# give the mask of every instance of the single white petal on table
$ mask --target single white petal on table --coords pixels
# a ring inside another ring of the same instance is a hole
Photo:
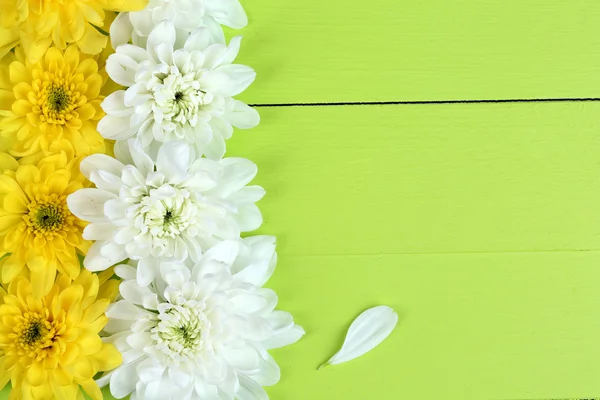
[[[331,365],[338,364],[352,360],[365,354],[374,348],[390,335],[396,326],[398,319],[397,313],[391,308],[387,306],[378,306],[365,311],[355,319],[349,329],[341,349],[331,358],[325,363],[321,365],[318,369]]]

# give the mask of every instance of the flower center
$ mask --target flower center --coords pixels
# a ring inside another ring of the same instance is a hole
[[[158,348],[162,350],[165,354],[175,359],[180,359],[183,357],[195,358],[194,356],[204,348],[204,344],[203,333],[210,329],[210,323],[204,314],[201,308],[191,304],[184,304],[182,305],[174,305],[166,311],[159,315],[160,321],[156,327],[151,330],[153,339],[157,342]]]
[[[40,122],[57,125],[64,125],[77,116],[73,113],[76,109],[87,102],[87,98],[79,92],[79,85],[75,83],[80,77],[76,77],[69,75],[59,70],[54,73],[47,71],[38,71],[42,77],[41,82],[34,86],[34,93],[35,98],[33,110],[39,116]]]
[[[73,226],[75,218],[68,209],[64,196],[59,196],[52,194],[44,198],[33,201],[28,205],[29,213],[24,215],[23,217],[28,227],[29,231],[37,236],[43,236],[50,238],[63,231],[68,230]]]
[[[14,337],[12,345],[6,347],[15,350],[18,355],[26,355],[31,358],[38,359],[45,358],[52,350],[55,346],[58,339],[58,324],[54,322],[49,321],[49,310],[43,309],[39,312],[26,312],[21,315],[14,317],[15,326],[13,327]]]
[[[186,190],[175,189],[169,186],[169,190],[173,192],[171,197],[167,197],[163,195],[158,195],[153,191],[141,200],[141,213],[143,217],[143,223],[150,234],[156,239],[161,240],[169,238],[175,238],[182,234],[191,224],[195,223],[197,211],[193,203],[189,198],[189,194]],[[157,241],[156,245],[160,245]]]
[[[48,93],[48,98],[47,98],[49,109],[55,112],[60,112],[66,109],[70,102],[70,97],[66,90],[64,86],[52,85]]]
[[[213,96],[200,90],[200,84],[195,74],[193,73],[182,74],[176,67],[172,67],[168,74],[157,74],[150,83],[154,97],[154,118],[161,126],[166,133],[171,135],[173,139],[180,139],[184,138],[185,131],[180,128],[186,125],[194,127],[198,124],[198,114],[204,106],[212,101]]]

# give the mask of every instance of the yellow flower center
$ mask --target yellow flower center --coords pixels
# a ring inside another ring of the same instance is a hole
[[[42,309],[41,312],[26,312],[21,315],[13,317],[15,325],[13,329],[14,334],[9,336],[15,340],[10,347],[19,355],[26,355],[31,358],[36,359],[41,359],[46,357],[58,345],[59,334],[64,328],[58,323],[49,321],[49,309]]]
[[[87,98],[79,93],[76,84],[72,82],[73,77],[65,74],[63,71],[58,70],[53,73],[48,71],[38,72],[43,78],[36,81],[33,86],[36,99],[34,106],[33,111],[39,114],[40,121],[52,124],[64,125],[69,120],[74,118],[73,111],[87,102]]]
[[[29,232],[38,236],[43,236],[50,238],[59,233],[70,229],[75,222],[75,218],[68,209],[65,196],[59,196],[55,194],[51,194],[32,202],[28,205],[29,213],[23,217],[28,227]]]

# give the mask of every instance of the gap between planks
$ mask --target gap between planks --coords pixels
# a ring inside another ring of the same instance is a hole
[[[546,103],[569,102],[600,102],[600,98],[540,98],[538,99],[502,99],[444,100],[431,100],[399,101],[384,101],[362,102],[338,102],[322,103],[318,102],[310,103],[278,103],[256,104],[248,104],[252,107],[260,108],[263,107],[319,107],[352,106],[365,106],[388,105],[432,105],[455,104],[494,104],[517,103]]]

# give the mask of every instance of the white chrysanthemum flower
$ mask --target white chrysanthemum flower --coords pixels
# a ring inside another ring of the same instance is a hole
[[[118,399],[132,393],[132,398],[153,400],[220,399],[256,400],[268,398],[262,387],[278,383],[280,376],[279,367],[267,351],[294,343],[304,335],[303,329],[294,323],[290,313],[274,310],[278,299],[274,291],[262,287],[274,270],[276,261],[274,237],[258,236],[244,239],[224,241],[207,251],[195,265],[166,261],[160,263],[159,272],[149,287],[141,286],[136,279],[136,271],[133,266],[119,265],[114,270],[124,281],[119,288],[123,298],[108,309],[106,314],[110,319],[104,331],[109,335],[106,341],[114,344],[123,355],[123,365],[99,379],[100,386],[110,383],[111,394]]]
[[[242,102],[231,98],[247,88],[255,79],[255,72],[249,67],[232,63],[238,53],[241,37],[232,38],[229,47],[223,42],[214,42],[206,28],[198,29],[179,42],[173,23],[164,20],[154,28],[150,34],[146,48],[128,44],[117,47],[116,52],[108,58],[106,69],[112,80],[128,88],[114,92],[103,101],[102,106],[107,115],[99,121],[97,130],[106,138],[120,140],[137,136],[149,154],[154,155],[160,143],[172,141],[185,141],[193,145],[198,153],[212,159],[220,159],[225,152],[225,140],[231,137],[234,126],[245,130],[258,125],[259,117],[257,111]]]
[[[238,0],[150,0],[147,6],[142,11],[120,13],[110,27],[110,35],[113,48],[131,41],[133,44],[144,47],[148,37],[153,28],[164,20],[172,21],[177,30],[181,33],[189,33],[202,26],[207,28],[213,38],[223,40],[223,32],[221,24],[236,29],[244,28],[247,24],[248,20],[243,8]]]
[[[118,142],[115,148],[116,159],[103,154],[93,154],[81,162],[81,171],[98,188],[82,189],[70,195],[67,200],[70,211],[80,219],[91,222],[84,230],[83,238],[96,241],[85,256],[84,266],[93,271],[103,270],[126,259],[140,260],[139,279],[146,284],[151,281],[156,270],[156,259],[162,257],[199,260],[203,250],[222,240],[236,238],[243,232],[254,230],[262,224],[262,215],[254,203],[262,198],[264,191],[260,186],[245,186],[256,176],[257,166],[247,159],[228,158],[218,161],[201,158],[194,161],[192,149],[185,142],[169,142],[160,147],[155,163],[143,150],[139,141],[132,139],[127,142]]]

